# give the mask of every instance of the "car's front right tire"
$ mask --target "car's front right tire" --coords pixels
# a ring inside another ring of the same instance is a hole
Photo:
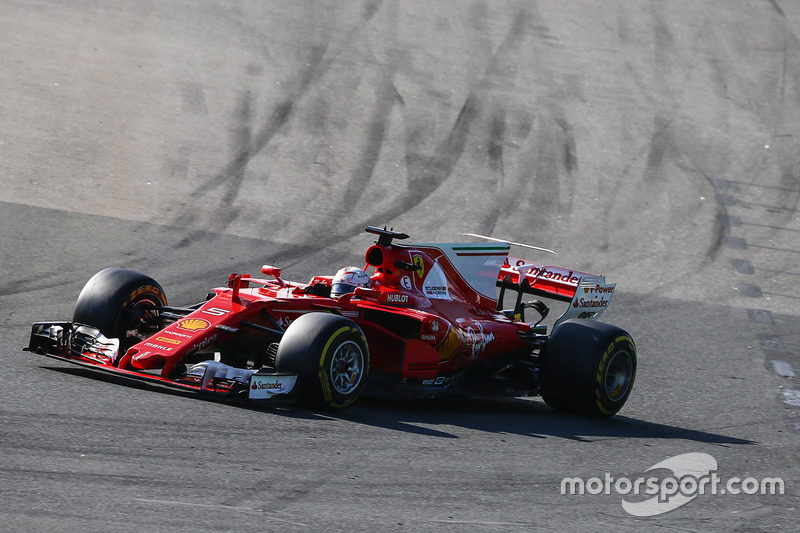
[[[134,332],[147,337],[158,328],[158,308],[167,305],[166,295],[162,287],[150,277],[135,271],[118,268],[109,268],[96,273],[84,286],[75,305],[72,322],[95,327],[106,337],[119,339],[123,350],[141,340],[136,336],[129,333]]]

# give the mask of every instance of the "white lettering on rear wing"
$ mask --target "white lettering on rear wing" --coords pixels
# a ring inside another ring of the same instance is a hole
[[[511,257],[508,257],[500,272],[498,280],[501,281],[508,275],[513,283],[521,284],[526,280],[531,288],[548,296],[564,301],[570,301],[575,294],[579,282],[582,277],[597,277],[593,275],[555,266],[543,266],[537,263]]]
[[[616,284],[607,284],[603,276],[584,275],[580,278],[574,295],[569,306],[562,316],[555,322],[554,327],[565,320],[573,318],[586,319],[597,319],[608,306],[616,286]]]

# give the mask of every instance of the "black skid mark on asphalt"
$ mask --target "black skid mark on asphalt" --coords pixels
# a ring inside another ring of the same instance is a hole
[[[335,60],[329,49],[331,36],[323,36],[321,44],[312,48],[310,57],[304,61],[306,66],[297,80],[283,83],[283,87],[294,87],[290,96],[274,108],[265,124],[251,136],[248,144],[239,144],[232,161],[221,172],[202,183],[195,189],[194,194],[202,197],[215,191],[222,186],[227,187],[217,211],[228,210],[228,214],[211,214],[219,221],[206,224],[194,233],[201,233],[207,236],[224,230],[238,215],[233,204],[244,181],[245,171],[250,161],[263,150],[290,119],[298,103],[308,92],[311,87],[329,71]],[[348,191],[361,195],[364,183],[373,174],[385,132],[385,124],[388,118],[379,119],[371,129],[370,134],[378,133],[379,141],[370,141],[355,178],[348,186]],[[309,237],[302,243],[294,243],[294,250],[305,250],[303,257],[310,253],[307,249],[318,251],[333,241],[325,221],[326,231],[309,231]],[[359,26],[367,26],[383,5],[382,0],[365,4],[363,20],[358,22]],[[348,37],[337,46],[345,50],[358,35],[357,27],[343,33]],[[186,225],[197,221],[199,215],[187,209],[177,221]],[[389,84],[395,101],[403,102],[391,80]],[[194,234],[181,240],[180,246],[185,246],[193,239]],[[391,111],[391,106],[385,106],[386,117]],[[259,186],[266,186],[266,180],[262,180]],[[378,110],[376,116],[383,114]]]
[[[784,12],[778,3],[777,0],[769,0],[771,5],[774,9],[781,17],[785,18],[785,14]]]
[[[488,63],[487,67],[478,83],[472,87],[447,137],[438,144],[430,157],[420,157],[412,147],[418,144],[414,128],[407,128],[406,157],[407,176],[406,192],[393,206],[373,215],[375,219],[386,220],[393,220],[423,202],[439,189],[450,177],[455,167],[462,157],[473,126],[482,116],[484,111],[505,97],[505,85],[509,82],[508,74],[516,64],[522,43],[525,39],[529,16],[525,8],[515,18],[503,42]],[[497,119],[500,107],[494,107],[494,112],[489,115],[489,131],[494,133],[496,142],[506,135],[505,118]],[[495,144],[494,155],[498,158],[502,156],[502,151],[498,151]],[[486,183],[486,190],[494,190],[494,183]],[[494,88],[498,91],[497,95],[493,94]],[[492,142],[487,149],[492,150]]]
[[[711,229],[711,241],[705,255],[708,260],[713,261],[717,258],[726,243],[730,246],[730,217],[728,211],[727,195],[721,192],[724,188],[724,183],[714,179],[687,154],[680,153],[674,145],[671,121],[658,113],[654,118],[654,127],[648,151],[646,167],[643,176],[645,182],[651,186],[657,187],[664,177],[666,159],[671,160],[675,165],[689,173],[699,174],[713,190],[716,203],[716,210]]]
[[[239,213],[234,204],[245,181],[247,167],[252,159],[264,150],[279,131],[287,124],[298,101],[303,98],[315,81],[330,68],[331,61],[325,61],[328,43],[312,48],[310,61],[296,84],[297,88],[290,98],[285,99],[275,106],[262,127],[253,132],[254,114],[253,95],[248,91],[240,97],[234,115],[237,126],[233,134],[233,157],[223,170],[198,185],[189,196],[202,198],[222,188],[222,196],[216,209],[209,213],[206,221],[197,231],[202,232],[221,232],[228,228],[230,224],[238,218]],[[193,206],[188,206],[174,219],[177,225],[190,226],[196,224],[202,214],[195,211]],[[193,239],[193,234],[180,241],[179,246],[184,246]],[[266,186],[263,180],[259,186]]]
[[[654,33],[653,38],[654,64],[656,80],[667,92],[660,98],[667,101],[656,105],[660,105],[660,111],[654,116],[653,131],[650,142],[644,179],[653,182],[662,180],[665,160],[671,156],[674,148],[672,125],[668,114],[674,113],[674,103],[670,105],[671,97],[668,92],[669,82],[673,77],[674,63],[676,55],[675,47],[676,39],[659,12],[661,6],[653,5],[653,19]]]
[[[331,228],[336,228],[341,221],[341,214],[351,212],[361,199],[374,175],[391,121],[391,115],[396,105],[405,106],[405,102],[394,84],[393,78],[400,67],[400,56],[384,66],[380,84],[375,89],[377,103],[369,121],[369,127],[365,133],[365,143],[361,153],[358,165],[348,180],[340,204],[331,210],[329,216],[322,216],[313,221],[319,230],[310,229],[304,243],[308,246],[315,247],[316,251],[324,250],[332,243],[350,237],[354,231],[361,231],[365,225],[374,223],[375,218],[367,214],[369,220],[355,225],[334,235]],[[383,5],[383,0],[367,4],[364,8],[362,26],[367,26]],[[316,69],[316,79],[327,71],[330,65],[330,61],[323,67]],[[351,41],[357,34],[356,30],[349,32]],[[393,21],[397,17],[388,17]]]
[[[377,221],[391,221],[418,205],[436,191],[450,175],[464,150],[470,127],[478,112],[475,94],[471,92],[460,111],[456,121],[447,138],[439,144],[431,157],[427,158],[418,157],[412,150],[406,150],[406,163],[408,175],[405,191],[391,207],[378,211],[372,211],[362,220],[345,227],[340,225],[336,234],[331,234],[334,228],[315,238],[320,250],[326,249],[330,244],[351,236],[356,232],[362,231],[365,225],[373,224]],[[378,156],[377,142],[367,143],[371,147],[363,156],[355,178],[348,186],[348,190],[357,188],[357,184],[363,181],[365,176],[371,176],[377,161],[372,159]],[[387,119],[372,127],[380,132],[379,139],[382,144]],[[416,141],[413,128],[407,130],[407,146],[413,145]],[[391,112],[391,108],[381,111],[380,105],[373,116],[387,115]],[[397,95],[392,98],[393,104],[402,103],[402,99]],[[348,201],[348,209],[352,209],[353,203]]]
[[[506,126],[505,115],[505,110],[499,107],[492,115],[490,125],[490,135],[488,151],[490,162],[490,166],[500,174],[501,178],[504,176],[503,156],[505,139]]]
[[[535,124],[535,114],[525,109],[520,109],[516,118],[518,122],[512,133],[516,138],[522,141],[527,140],[533,130],[534,122]]]
[[[497,181],[501,187],[505,173],[504,157],[507,132],[507,122],[508,104],[505,91],[507,87],[514,85],[522,44],[525,39],[530,16],[524,9],[515,19],[503,42],[490,61],[481,84],[481,90],[482,99],[486,102],[481,105],[488,109],[488,139],[486,143],[490,167],[498,173]]]
[[[528,152],[523,152],[518,156],[525,161],[516,166],[522,169],[521,174],[507,176],[502,171],[500,175],[501,179],[495,191],[493,204],[501,207],[498,209],[488,210],[481,218],[477,225],[477,231],[484,234],[492,235],[500,219],[507,217],[509,213],[515,212],[520,204],[527,198],[533,183],[528,177],[527,173],[529,168],[534,168],[536,164],[535,158]]]
[[[489,92],[491,104],[489,150],[490,164],[499,177],[492,183],[487,183],[487,190],[495,191],[491,204],[501,207],[485,213],[478,224],[478,231],[491,234],[500,219],[515,211],[522,202],[535,195],[538,208],[526,214],[530,220],[522,225],[528,227],[546,223],[550,216],[564,207],[560,203],[561,175],[571,175],[577,168],[577,151],[571,127],[556,102],[540,102],[539,109],[535,115],[525,114],[514,132],[518,145],[533,144],[534,149],[520,152],[517,157],[525,161],[515,166],[521,169],[517,175],[509,176],[504,165],[506,138],[509,134],[506,122],[508,111],[503,91]],[[498,88],[513,85],[515,79],[508,73],[516,71],[520,49],[527,33],[532,33],[536,38],[536,42],[542,41],[549,45],[554,40],[546,24],[532,6],[532,14],[523,13],[516,21],[488,72],[489,77],[486,83]],[[543,66],[541,70],[543,79],[552,78]]]
[[[372,0],[365,3],[363,7],[363,17],[365,24],[369,23],[380,9],[383,4],[383,0]]]
[[[243,182],[247,164],[269,144],[274,137],[290,119],[298,103],[308,92],[311,87],[329,71],[335,59],[329,51],[330,36],[326,36],[323,43],[311,49],[311,57],[305,61],[307,66],[294,84],[287,82],[282,85],[286,87],[296,86],[292,96],[275,107],[263,127],[250,136],[250,143],[243,143],[230,164],[221,172],[196,188],[195,193],[203,195],[213,192],[224,185],[230,176],[239,176],[238,181]],[[392,81],[393,71],[386,74],[387,83],[382,86],[381,96],[367,135],[367,145],[358,168],[347,187],[345,198],[351,198],[343,208],[350,210],[361,196],[374,172],[385,136],[390,115],[395,104],[405,105]],[[280,253],[284,261],[299,260],[313,252],[318,252],[337,240],[332,238],[329,219],[323,217],[322,227],[326,231],[308,231],[309,237]],[[209,231],[222,231],[235,219],[236,213],[218,216],[220,223],[205,226],[200,232],[210,236]],[[228,188],[221,201],[219,209],[227,209],[232,212],[236,209],[233,204],[241,187],[240,183],[236,188]],[[359,21],[360,26],[367,26],[383,5],[383,1],[376,1],[365,5],[363,20]],[[339,50],[346,48],[358,35],[357,27],[345,32],[348,37],[338,45]],[[340,237],[350,237],[352,229],[346,233],[342,230]],[[190,241],[191,237],[184,239],[181,244],[185,245]],[[265,179],[258,186],[265,186]]]
[[[665,157],[671,149],[671,144],[670,121],[662,116],[658,115],[654,117],[654,129],[651,139],[649,152],[647,158],[647,168],[645,176],[651,180],[656,180],[660,178]]]
[[[567,122],[562,116],[556,116],[555,118],[563,134],[563,140],[562,144],[563,154],[563,166],[567,173],[571,174],[578,169],[578,163],[577,148],[571,126]]]
[[[554,128],[553,123],[558,121],[553,117],[545,115],[539,123],[537,134],[537,156],[534,171],[534,191],[537,197],[537,210],[533,215],[533,225],[543,227],[551,217],[560,211],[559,199],[560,195],[560,169],[563,159],[561,151],[562,141],[562,132],[560,128]]]
[[[568,142],[560,138],[557,127],[553,127],[550,117],[542,117],[540,121],[549,124],[549,128],[540,126],[536,140],[537,146],[536,150],[520,156],[527,159],[518,165],[524,172],[513,181],[509,179],[495,196],[494,203],[502,208],[487,213],[482,219],[479,225],[479,230],[490,235],[501,218],[507,217],[509,213],[516,213],[523,202],[535,197],[535,208],[521,213],[520,226],[527,228],[544,227],[559,213],[566,213],[572,211],[572,200],[561,200],[563,187],[571,187],[569,168],[559,149]],[[526,174],[532,168],[532,175]],[[548,129],[548,133],[544,133],[542,129]]]
[[[244,181],[247,168],[253,155],[252,144],[253,100],[251,95],[248,93],[241,99],[238,111],[239,125],[234,134],[234,144],[233,148],[236,155],[224,172],[228,178],[221,184],[224,190],[213,225],[214,229],[226,229],[239,215],[233,204],[239,195]]]
[[[717,202],[717,211],[714,220],[712,234],[712,241],[706,253],[706,257],[712,261],[716,260],[723,247],[730,237],[730,231],[731,227],[730,218],[726,204],[720,200],[721,196],[717,189],[717,182],[701,170],[700,172],[713,189],[715,193],[714,195]]]
[[[730,232],[729,217],[726,208],[722,205],[718,205],[716,214],[714,220],[714,224],[712,232],[712,241],[706,253],[706,257],[713,261],[716,259],[729,237]]]
[[[205,92],[202,85],[194,83],[184,83],[181,88],[182,98],[182,109],[185,113],[201,115],[207,115],[208,111],[205,96]]]
[[[370,125],[366,134],[366,144],[361,152],[359,163],[347,185],[343,199],[342,211],[348,211],[359,202],[374,174],[389,127],[392,111],[396,105],[404,105],[403,100],[392,81],[395,72],[389,72],[384,76],[381,84],[377,89],[377,103],[370,119]]]
[[[777,149],[781,174],[780,185],[776,191],[775,208],[770,212],[774,215],[773,225],[789,225],[795,219],[800,203],[800,149],[795,138],[790,137],[785,139],[773,139],[773,143],[778,143]]]
[[[693,162],[691,167],[684,164],[677,164],[686,171],[699,174],[707,182],[714,192],[717,207],[713,222],[711,238],[711,242],[708,249],[705,254],[707,259],[713,262],[718,256],[723,248],[727,244],[730,248],[732,242],[730,237],[731,223],[731,217],[728,212],[727,206],[730,205],[727,195],[721,193],[726,187],[725,182],[711,178],[704,170]]]
[[[778,187],[765,187],[774,193],[774,207],[767,209],[771,216],[771,224],[776,226],[792,224],[800,204],[800,148],[796,131],[797,103],[800,99],[800,75],[797,70],[797,58],[800,53],[800,40],[791,30],[780,7],[773,0],[773,6],[783,18],[783,58],[780,76],[779,99],[773,125],[772,136],[769,142],[769,155],[777,164],[780,174],[780,183]]]
[[[233,134],[233,145],[234,157],[224,170],[205,182],[196,187],[191,196],[195,198],[204,196],[213,191],[221,190],[222,194],[218,207],[210,213],[210,218],[204,226],[181,240],[178,247],[184,247],[200,233],[224,230],[235,220],[238,214],[233,205],[240,192],[244,180],[247,167],[253,155],[251,148],[251,127],[253,116],[253,105],[251,93],[247,92],[240,97],[235,114],[237,126]],[[192,210],[185,210],[176,220],[176,224],[189,226],[194,224],[202,214]]]
[[[228,200],[236,196],[231,191],[230,179],[242,175],[253,155],[252,138],[252,124],[254,112],[253,96],[248,92],[240,96],[233,115],[235,120],[236,126],[233,132],[232,148],[234,155],[232,159],[222,171],[194,189],[194,195],[203,195],[223,187],[228,188],[225,195]]]
[[[664,8],[659,4],[653,4],[654,15],[654,19],[653,23],[654,29],[653,35],[654,39],[654,57],[656,68],[660,70],[664,70],[669,67],[669,58],[676,40],[668,25],[656,10]],[[664,72],[660,75],[667,77],[669,76],[669,72]]]
[[[31,293],[44,290],[49,290],[54,284],[61,285],[74,281],[63,275],[63,272],[48,272],[31,279],[26,278],[9,280],[4,283],[0,284],[0,297],[12,296],[22,294]]]

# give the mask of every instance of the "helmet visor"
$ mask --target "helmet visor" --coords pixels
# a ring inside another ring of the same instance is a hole
[[[354,292],[356,286],[351,284],[341,283],[331,284],[331,295],[335,297]]]

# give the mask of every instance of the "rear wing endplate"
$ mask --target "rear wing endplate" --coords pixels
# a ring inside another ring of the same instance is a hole
[[[569,306],[562,316],[555,322],[554,327],[565,320],[573,318],[584,319],[597,319],[608,306],[616,286],[616,284],[606,284],[604,276],[598,276],[586,275],[580,278],[578,285]]]

